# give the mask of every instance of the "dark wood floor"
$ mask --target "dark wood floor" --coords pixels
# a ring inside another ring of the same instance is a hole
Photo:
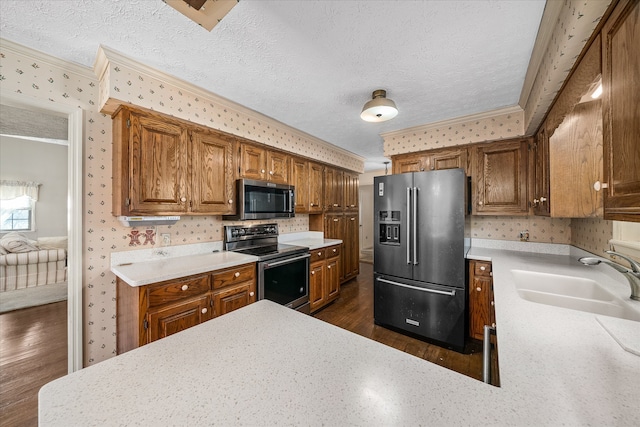
[[[37,426],[37,394],[42,385],[67,374],[67,301],[54,303],[0,314],[0,426]]]
[[[480,380],[482,379],[482,343],[475,340],[469,340],[466,346],[464,354],[395,332],[374,324],[373,315],[373,265],[366,263],[360,263],[360,273],[358,277],[342,286],[340,297],[333,303],[315,314],[314,317],[387,345],[468,376]]]

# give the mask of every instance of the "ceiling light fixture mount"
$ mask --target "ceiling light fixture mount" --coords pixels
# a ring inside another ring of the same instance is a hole
[[[372,92],[372,99],[365,104],[362,110],[360,117],[367,122],[381,122],[389,120],[395,117],[398,113],[398,111],[394,101],[386,98],[386,90],[379,89]]]

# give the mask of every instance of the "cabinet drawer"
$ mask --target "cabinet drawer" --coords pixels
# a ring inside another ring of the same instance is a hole
[[[318,248],[320,249],[310,250],[310,256],[311,254],[310,262],[313,262],[319,260],[324,260],[326,256],[326,248]]]
[[[477,261],[473,264],[475,264],[474,274],[477,276],[489,276],[492,274],[490,274],[492,270],[492,266],[491,262],[483,262]]]
[[[173,282],[160,285],[151,286],[147,289],[148,297],[148,306],[153,307],[168,303],[177,301],[192,297],[209,291],[209,275],[202,275],[204,276],[193,277]]]
[[[247,264],[231,268],[218,272],[212,274],[213,289],[218,289],[227,286],[249,281],[254,280],[255,276],[255,264]]]
[[[340,245],[337,245],[326,248],[326,257],[327,259],[335,257],[340,256],[341,251],[341,247]]]

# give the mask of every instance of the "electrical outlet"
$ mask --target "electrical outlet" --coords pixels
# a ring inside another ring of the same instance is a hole
[[[162,242],[162,246],[169,246],[171,243],[171,235],[168,233],[163,233],[165,234],[161,234]]]
[[[529,231],[527,230],[523,230],[525,231],[521,231],[519,234],[520,241],[529,241]]]

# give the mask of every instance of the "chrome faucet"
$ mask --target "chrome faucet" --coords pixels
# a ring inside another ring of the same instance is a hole
[[[631,293],[630,298],[636,300],[640,300],[640,264],[627,256],[611,251],[607,250],[606,253],[617,256],[629,262],[631,270],[625,268],[617,264],[610,261],[592,257],[583,257],[578,260],[585,265],[596,265],[601,263],[601,262],[608,265],[624,275],[629,282],[631,289]]]

